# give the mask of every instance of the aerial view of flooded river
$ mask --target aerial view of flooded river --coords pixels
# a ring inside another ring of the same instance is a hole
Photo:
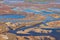
[[[0,0],[0,40],[60,40],[60,0]]]

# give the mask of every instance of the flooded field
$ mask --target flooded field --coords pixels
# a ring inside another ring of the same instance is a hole
[[[1,1],[0,4],[0,40],[60,40],[60,4],[56,2],[58,2],[59,1],[54,2],[56,1],[51,1],[45,0],[47,1],[41,0],[43,1],[39,0],[35,1],[37,0],[34,1],[30,0],[31,1],[27,0],[3,0],[5,1]]]

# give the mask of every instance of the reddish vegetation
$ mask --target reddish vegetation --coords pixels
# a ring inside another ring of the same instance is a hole
[[[15,13],[12,9],[11,11],[11,9],[8,5],[2,4],[0,2],[0,14],[4,14]]]
[[[12,10],[10,6],[19,7],[23,7],[27,8],[28,7],[33,7],[31,6],[36,7],[42,10],[42,9],[47,10],[47,8],[55,7],[60,8],[60,4],[36,4],[26,3],[22,3],[14,4],[13,6],[13,4],[9,6],[5,4],[0,3],[0,14],[12,14],[10,13],[17,14],[24,14],[24,15],[28,13],[24,12],[17,12],[13,10]]]
[[[3,14],[16,14],[27,15],[28,13],[24,12],[17,12],[11,9],[12,8],[7,5],[3,4],[0,3],[0,15]],[[32,13],[29,13],[29,14],[30,16],[35,14]]]
[[[42,9],[50,8],[51,7],[55,7],[60,8],[60,4],[54,4],[56,3],[52,4],[51,3],[49,4],[33,4],[29,3],[31,4],[25,3],[20,3],[13,5],[16,6],[20,6],[21,7],[22,6],[27,7],[34,6],[38,7]]]

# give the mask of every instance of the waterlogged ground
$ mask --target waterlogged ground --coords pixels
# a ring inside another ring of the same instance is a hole
[[[0,29],[1,29],[0,34],[1,36],[0,37],[1,40],[3,40],[6,39],[7,40],[8,39],[8,40],[44,40],[44,39],[46,40],[60,40],[60,8],[55,8],[55,7],[52,7],[52,8],[46,8],[46,10],[45,9],[44,10],[39,8],[41,10],[37,10],[38,8],[35,9],[33,9],[35,7],[31,8],[31,6],[30,7],[28,6],[26,9],[24,6],[23,7],[19,7],[22,6],[22,5],[19,6],[17,8],[15,4],[15,7],[11,7],[10,9],[13,11],[15,11],[11,13],[9,13],[8,9],[7,11],[6,10],[1,12],[2,14],[0,15]],[[37,36],[37,38],[35,39],[35,36]],[[6,38],[3,37],[3,34]],[[9,38],[6,37],[6,34]],[[14,36],[11,38],[11,36]],[[4,12],[6,13],[4,14]],[[24,13],[22,13],[23,11]],[[27,13],[27,14],[24,14]],[[1,9],[1,10],[3,10]],[[14,13],[14,12],[16,12]],[[10,36],[10,35],[12,35]],[[40,36],[38,37],[38,36]],[[18,37],[16,38],[16,37]],[[7,5],[7,4],[6,4]],[[38,5],[38,4],[37,5]],[[42,5],[42,4],[41,4]],[[11,12],[11,11],[10,11]],[[2,13],[3,12],[3,13]],[[2,39],[1,38],[2,38]],[[39,38],[40,38],[40,39]],[[46,38],[46,39],[45,39]]]
[[[15,34],[19,36],[32,36],[30,35],[35,36],[52,36],[56,38],[58,40],[60,40],[59,36],[60,38],[60,32],[57,32],[57,30],[60,30],[60,28],[56,27],[58,28],[48,28],[44,27],[46,28],[40,28],[46,30],[51,30],[53,32],[49,33],[41,33],[32,31],[32,30],[27,33],[29,34],[25,33],[27,34],[19,33],[19,34],[15,32],[20,31],[21,31],[25,32],[23,31],[31,28],[35,28],[35,27],[39,28],[41,24],[42,24],[46,25],[47,27],[46,23],[56,21],[60,21],[60,16],[59,18],[55,18],[51,16],[45,16],[48,15],[53,14],[57,14],[57,13],[50,11],[52,12],[44,11],[37,12],[35,11],[27,10],[24,12],[29,12],[27,11],[32,12],[34,12],[35,14],[39,14],[46,17],[46,19],[41,22],[43,23],[40,24],[38,24],[31,26],[33,25],[30,26],[18,28],[16,30],[12,30],[10,27],[9,33],[11,33]],[[27,21],[19,20],[17,19],[21,19],[26,17],[22,15],[16,15],[18,14],[14,15],[16,14],[12,15],[14,14],[10,14],[8,15],[0,15],[0,19],[5,18],[5,20],[0,20],[0,21],[7,22],[13,22],[11,23],[16,22],[28,22],[28,19]],[[16,20],[13,20],[11,18],[14,18]],[[6,20],[9,19],[10,18],[11,19],[11,20]],[[35,12],[36,12],[37,13],[35,13]],[[41,14],[41,12],[42,12],[42,13]],[[31,20],[30,21],[31,23]]]

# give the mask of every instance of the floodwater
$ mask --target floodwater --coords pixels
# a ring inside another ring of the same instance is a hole
[[[37,36],[48,36],[48,35],[56,37],[57,40],[60,40],[59,36],[60,38],[60,32],[55,31],[58,30],[60,30],[60,28],[55,28],[57,29],[53,28],[55,29],[49,28],[44,28],[45,30],[52,30],[52,33],[46,34],[38,33],[31,31],[30,30],[29,34],[17,34],[16,32],[19,30],[23,30],[36,27],[40,27],[38,26],[42,24],[46,25],[47,22],[56,21],[60,20],[60,18],[57,18],[57,19],[50,16],[46,16],[48,17],[44,20],[43,21],[41,24],[39,24],[32,26],[19,28],[15,30],[11,30],[13,29],[9,30],[10,33],[13,33],[17,35],[24,36],[30,36],[28,35]],[[34,11],[36,10],[28,9],[22,11],[24,12],[31,12],[35,14],[40,14],[44,16],[50,14],[58,14],[56,13],[60,12],[60,9],[56,8],[53,8],[48,10],[53,10],[50,12],[43,10],[42,10],[38,12]],[[14,14],[13,15],[11,14],[7,15],[0,15],[0,23],[1,21],[5,21],[8,22],[8,20],[1,20],[3,18],[8,18],[6,19],[11,18],[13,18],[18,19],[16,20],[9,20],[11,22],[17,22],[15,21],[20,22],[25,22],[22,20],[18,20],[20,18],[25,18],[27,16]],[[15,8],[14,10],[16,10]],[[26,22],[28,22],[27,20]],[[52,20],[51,21],[51,19],[52,19]],[[30,19],[30,21],[31,21],[31,20]],[[42,29],[43,29],[43,28],[42,28]]]
[[[7,14],[9,15],[0,15],[0,19],[3,18],[25,18],[25,16],[23,15],[11,14]]]

